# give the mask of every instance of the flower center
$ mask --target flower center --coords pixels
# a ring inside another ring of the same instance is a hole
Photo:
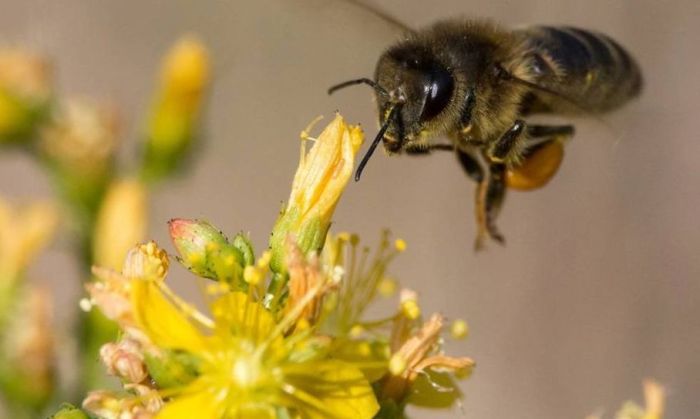
[[[238,357],[234,362],[231,373],[234,381],[240,388],[249,388],[254,386],[260,379],[260,366],[253,357],[249,356]]]

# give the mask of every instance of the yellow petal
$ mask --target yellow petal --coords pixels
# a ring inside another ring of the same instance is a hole
[[[247,339],[256,344],[269,338],[272,331],[276,324],[273,317],[261,304],[250,299],[246,294],[239,292],[234,292],[223,295],[212,304],[212,313],[215,319],[216,325],[223,328],[223,333],[231,333],[236,336]],[[278,337],[282,340],[282,335]]]
[[[379,411],[379,406],[371,386],[360,370],[342,362],[336,361],[326,361],[311,364],[307,370],[308,376],[290,377],[290,381],[299,383],[295,386],[299,391],[291,396],[299,398],[301,402],[314,406],[317,409],[303,409],[304,416],[317,419],[332,417],[337,418],[372,418]]]
[[[202,390],[183,395],[178,397],[167,403],[161,411],[156,416],[157,419],[191,419],[196,418],[217,419],[223,417],[224,407],[219,403],[216,396],[212,391]]]
[[[182,349],[196,354],[205,349],[205,341],[204,337],[188,318],[181,308],[175,307],[173,303],[167,300],[155,282],[146,280],[133,280],[131,284],[132,288],[131,297],[137,323],[156,346],[168,349]]]
[[[297,207],[305,218],[308,214],[329,218],[342,192],[350,178],[353,170],[355,156],[364,139],[361,129],[355,126],[349,126],[338,113],[335,118],[322,132],[309,152],[303,153],[294,179],[288,208]]]

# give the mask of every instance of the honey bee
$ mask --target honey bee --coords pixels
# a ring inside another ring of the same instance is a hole
[[[383,19],[404,29],[405,37],[380,55],[373,78],[358,78],[331,87],[328,94],[351,85],[366,84],[373,88],[378,109],[380,129],[357,168],[355,175],[357,181],[378,144],[382,141],[387,153],[426,154],[440,150],[452,151],[468,176],[477,183],[475,208],[478,230],[475,247],[480,249],[488,237],[503,244],[504,239],[495,222],[508,188],[528,190],[544,186],[556,173],[563,157],[563,142],[574,135],[573,125],[544,125],[528,123],[525,118],[534,114],[581,115],[599,114],[618,108],[640,94],[642,87],[641,71],[634,59],[619,43],[600,33],[571,27],[538,26],[510,31],[490,21],[458,19],[440,21],[424,29],[414,31],[387,15],[370,10]],[[441,137],[449,139],[448,143],[434,141]]]

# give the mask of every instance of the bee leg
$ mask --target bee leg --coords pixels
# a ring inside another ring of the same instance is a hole
[[[574,134],[574,129],[572,125],[555,126],[531,125],[527,127],[529,133],[520,161],[515,165],[508,167],[505,177],[506,184],[508,188],[526,191],[540,188],[547,184],[557,172],[563,159],[564,151],[564,140]]]
[[[425,146],[408,146],[404,148],[404,152],[408,155],[427,155],[435,151],[449,151],[454,152],[456,147],[452,144],[430,144]]]
[[[542,138],[556,137],[562,136],[569,137],[573,136],[575,130],[573,125],[528,125],[527,130],[528,136],[533,139]]]
[[[489,175],[483,181],[478,184],[476,192],[476,214],[478,230],[475,242],[475,250],[479,250],[484,247],[484,243],[487,237],[492,239],[501,244],[505,244],[505,239],[496,226],[495,222],[505,197],[506,188],[505,181],[505,164],[491,164],[489,167]]]
[[[517,119],[514,123],[498,140],[494,142],[487,152],[488,159],[493,163],[503,163],[513,150],[521,149],[519,142],[524,138],[523,133],[525,132],[526,124],[524,120]]]
[[[458,160],[468,177],[477,182],[475,201],[475,212],[478,232],[475,242],[475,250],[479,250],[483,248],[487,238],[491,238],[500,243],[504,243],[504,238],[495,225],[495,221],[505,196],[505,179],[504,181],[505,166],[501,164],[493,164],[488,167],[488,177],[484,168],[477,157],[472,153],[460,149],[457,153]]]
[[[457,157],[461,165],[468,177],[478,183],[483,182],[484,178],[484,171],[481,164],[475,156],[470,152],[459,149],[457,151]]]

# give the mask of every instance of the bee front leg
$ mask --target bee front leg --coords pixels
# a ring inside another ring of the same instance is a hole
[[[452,144],[447,144],[439,143],[437,144],[430,144],[418,146],[412,145],[406,146],[403,151],[408,155],[426,155],[430,154],[434,151],[449,151],[454,152],[456,147]]]

